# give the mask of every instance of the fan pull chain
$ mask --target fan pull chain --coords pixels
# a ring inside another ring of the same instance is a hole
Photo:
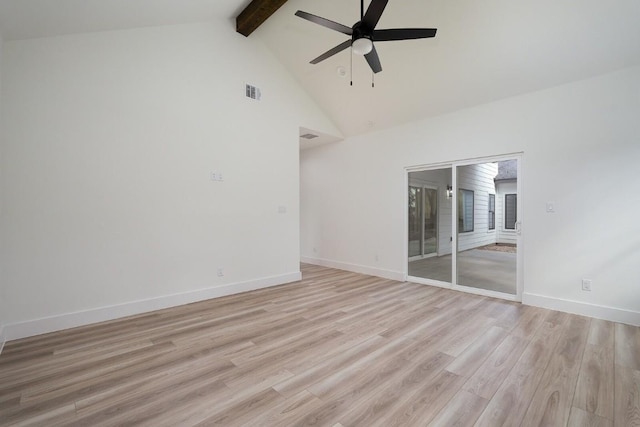
[[[376,87],[375,86],[375,74],[372,70],[372,88]]]

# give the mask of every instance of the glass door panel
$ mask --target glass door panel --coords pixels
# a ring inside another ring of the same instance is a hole
[[[408,210],[408,222],[409,226],[408,235],[408,249],[410,258],[421,255],[422,251],[422,232],[421,228],[422,218],[422,208],[423,204],[422,199],[422,189],[419,187],[409,186],[408,203],[409,203]]]
[[[457,216],[457,231],[456,284],[516,295],[517,291],[517,237],[515,227],[517,214],[516,210],[517,184],[517,160],[471,164],[457,167]]]
[[[438,189],[423,187],[424,202],[423,206],[424,218],[423,243],[423,256],[434,255],[437,253],[437,236],[438,232],[437,228],[438,202]]]
[[[452,168],[443,168],[409,173],[409,231],[409,257],[408,272],[410,276],[448,283],[452,283],[452,205],[447,189],[451,187]]]

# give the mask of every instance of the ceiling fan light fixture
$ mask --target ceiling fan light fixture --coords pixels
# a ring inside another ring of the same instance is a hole
[[[373,43],[371,39],[365,37],[361,37],[353,41],[352,46],[353,52],[359,55],[365,56],[373,50]]]

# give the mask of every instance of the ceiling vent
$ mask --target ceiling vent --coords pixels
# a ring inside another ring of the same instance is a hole
[[[261,92],[259,88],[255,86],[249,84],[245,84],[245,91],[246,97],[254,100],[258,100],[258,102],[261,98]]]
[[[318,137],[319,136],[314,134],[308,133],[302,135],[299,137],[305,139],[309,140],[313,139]]]

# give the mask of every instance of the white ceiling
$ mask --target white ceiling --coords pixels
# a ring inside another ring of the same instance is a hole
[[[384,71],[376,75],[376,87],[371,89],[371,74],[363,57],[353,57],[354,87],[349,87],[349,78],[340,77],[336,70],[339,65],[349,69],[350,54],[347,50],[317,65],[307,64],[310,60],[346,39],[343,35],[294,16],[295,10],[300,9],[350,26],[358,20],[360,11],[358,0],[290,0],[256,32],[331,117],[346,137],[428,116],[436,115],[584,78],[640,63],[640,0],[390,0],[377,28],[410,27],[438,28],[437,37],[432,39],[376,43]]]
[[[310,60],[346,39],[343,35],[293,16],[300,9],[350,26],[359,19],[359,2],[355,0],[290,0],[251,36],[262,40],[332,119],[346,137],[383,128],[589,77],[640,63],[640,0],[634,0],[419,0],[390,0],[377,28],[410,27],[438,27],[436,39],[376,43],[384,71],[375,76],[376,87],[371,89],[371,74],[363,57],[353,57],[353,87],[349,86],[349,49],[317,65],[309,65]],[[208,21],[214,17],[233,19],[250,0],[0,0],[0,29],[5,40],[158,25]],[[344,67],[348,74],[342,78],[337,71],[337,67]]]
[[[232,19],[249,4],[251,0],[0,0],[0,28],[4,40],[12,40],[80,33],[134,28],[141,27],[199,22],[204,22],[220,16]]]

